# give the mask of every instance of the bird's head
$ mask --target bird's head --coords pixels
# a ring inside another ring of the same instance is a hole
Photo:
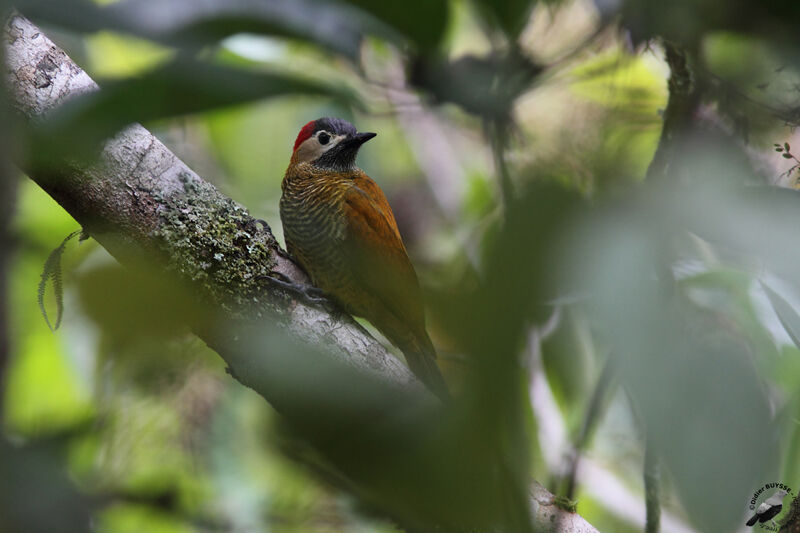
[[[349,170],[355,168],[355,159],[362,144],[377,135],[370,132],[359,133],[353,125],[342,119],[325,117],[307,123],[300,131],[295,142],[292,163],[309,162],[321,168],[339,171]]]

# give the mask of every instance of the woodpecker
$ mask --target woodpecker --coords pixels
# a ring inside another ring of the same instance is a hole
[[[377,134],[369,132],[359,133],[350,122],[336,118],[322,118],[305,124],[296,139],[291,160],[282,183],[280,214],[288,252],[308,273],[314,285],[350,314],[366,318],[403,353],[411,370],[439,397],[449,398],[448,389],[435,360],[436,352],[426,331],[424,311],[419,283],[401,237],[391,208],[382,189],[354,163],[361,146]]]

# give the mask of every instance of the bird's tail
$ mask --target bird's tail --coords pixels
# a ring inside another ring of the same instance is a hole
[[[414,374],[437,396],[442,400],[446,402],[452,399],[445,380],[436,362],[436,352],[430,339],[424,332],[423,335],[403,344],[399,346],[403,352],[409,367]]]
[[[758,514],[756,514],[751,517],[746,524],[747,526],[752,527],[757,522],[759,517]]]

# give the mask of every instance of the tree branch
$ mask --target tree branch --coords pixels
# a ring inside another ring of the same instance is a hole
[[[664,45],[666,60],[670,68],[670,77],[668,82],[669,94],[667,106],[663,113],[663,123],[661,135],[656,152],[647,171],[647,179],[662,179],[670,171],[669,167],[674,155],[675,147],[681,136],[689,132],[693,115],[699,103],[700,95],[697,82],[691,69],[689,54],[669,41],[664,41]]]
[[[123,264],[137,265],[151,256],[160,259],[159,267],[187,281],[204,302],[214,304],[223,316],[248,321],[248,326],[234,331],[197,327],[194,331],[226,360],[235,378],[262,395],[288,418],[300,408],[288,404],[286,385],[275,381],[270,355],[252,352],[260,345],[241,341],[251,334],[279,326],[293,338],[313,346],[324,347],[335,359],[407,392],[412,391],[426,402],[432,401],[408,369],[347,315],[310,306],[263,280],[274,271],[296,283],[308,284],[306,276],[279,247],[269,229],[260,229],[246,209],[220,193],[214,186],[200,178],[141,125],[132,125],[106,142],[100,159],[91,166],[74,165],[55,174],[31,172],[31,178],[67,210],[85,230]],[[5,26],[8,95],[13,106],[28,118],[39,117],[71,97],[98,89],[94,81],[27,20],[16,14]],[[560,524],[562,531],[585,532],[597,531],[578,515],[561,510],[554,504],[553,496],[537,483],[531,488],[531,513],[541,531],[553,531],[553,524]],[[316,391],[294,391],[294,395],[313,395]],[[319,369],[296,369],[316,376]]]

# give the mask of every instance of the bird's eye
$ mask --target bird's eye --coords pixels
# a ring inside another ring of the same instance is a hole
[[[321,145],[325,145],[329,142],[330,138],[330,137],[329,133],[323,132],[318,135],[318,140]]]

